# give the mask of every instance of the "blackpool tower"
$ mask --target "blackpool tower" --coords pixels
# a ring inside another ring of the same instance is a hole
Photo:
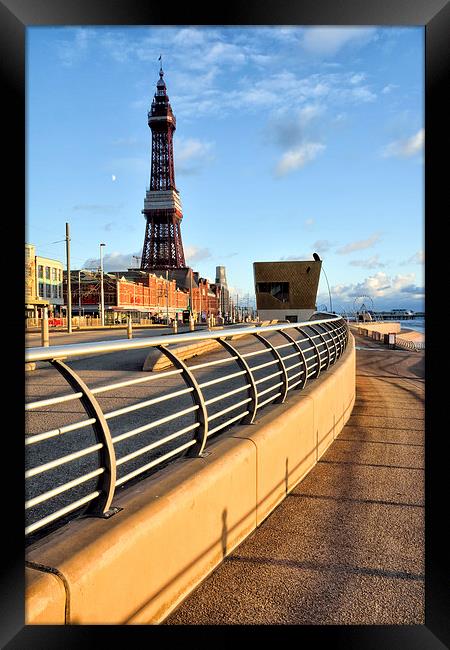
[[[173,134],[176,128],[176,123],[166,90],[166,85],[163,78],[164,74],[161,66],[155,94],[148,115],[148,124],[151,130],[152,136],[150,187],[146,193],[142,212],[146,219],[146,228],[140,270],[150,271],[156,268],[161,269],[177,269],[186,267],[181,235],[180,225],[183,216],[179,193],[175,185],[175,180],[173,150]]]

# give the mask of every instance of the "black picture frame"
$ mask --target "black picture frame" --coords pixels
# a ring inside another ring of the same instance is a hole
[[[17,255],[25,240],[26,191],[25,156],[26,134],[25,95],[26,27],[40,25],[317,25],[420,25],[425,27],[425,132],[425,224],[427,344],[426,359],[426,585],[425,626],[309,626],[264,628],[264,637],[269,642],[288,632],[298,642],[333,644],[333,648],[393,648],[438,650],[450,646],[450,621],[448,559],[445,506],[447,465],[445,441],[448,418],[442,386],[442,368],[446,366],[445,331],[441,317],[447,308],[445,262],[448,257],[443,227],[448,218],[444,206],[448,206],[448,104],[445,99],[450,57],[450,7],[447,0],[327,0],[230,1],[206,7],[204,3],[147,3],[140,0],[0,0],[0,66],[2,81],[3,134],[9,136],[9,145],[3,137],[3,155],[6,166],[4,192],[10,203],[3,213],[4,241],[9,272],[15,278],[5,308],[8,319],[8,330],[4,339],[7,354],[3,368],[16,402],[5,400],[4,411],[13,415],[12,422],[22,422],[24,378],[20,356],[23,350],[24,328],[22,315],[24,287],[22,260]],[[4,486],[2,552],[1,646],[9,649],[89,647],[130,640],[139,643],[159,638],[169,641],[181,630],[170,626],[24,626],[23,475],[17,470],[23,460],[22,437],[4,418],[3,463],[13,468]],[[197,629],[181,629],[183,642],[200,639],[214,638],[217,627]],[[253,633],[258,630],[223,625],[220,631],[222,642],[231,634]]]

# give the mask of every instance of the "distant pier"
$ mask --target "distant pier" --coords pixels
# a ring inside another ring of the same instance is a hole
[[[418,318],[425,318],[425,312],[412,312],[412,313],[407,310],[395,310],[393,311],[383,311],[373,312],[372,317],[378,320],[412,320]]]

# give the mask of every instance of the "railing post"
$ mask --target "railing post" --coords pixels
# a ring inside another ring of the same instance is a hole
[[[192,372],[181,359],[164,345],[157,345],[156,348],[161,351],[164,355],[168,357],[175,367],[182,370],[182,375],[187,386],[194,389],[192,393],[194,404],[198,406],[197,415],[197,420],[200,425],[196,430],[195,437],[197,444],[190,448],[186,455],[189,457],[200,457],[205,446],[208,432],[208,416],[204,398],[201,389],[196,380]]]
[[[283,360],[280,354],[270,342],[264,337],[258,333],[252,334],[265,345],[273,354],[277,360],[281,369],[282,375],[282,392],[280,396],[272,402],[275,404],[278,403],[283,403],[286,398],[288,390],[288,377],[285,365]]]
[[[329,335],[329,339],[333,343],[334,351],[334,364],[337,360],[339,355],[338,356],[338,351],[336,341],[334,335],[333,335],[336,331],[333,325],[332,324],[322,323],[322,326],[326,331]],[[336,336],[337,338],[337,333]]]
[[[251,400],[249,409],[249,413],[242,421],[243,424],[250,424],[254,421],[258,407],[258,397],[256,384],[250,367],[237,349],[228,341],[223,338],[218,338],[217,342],[223,346],[231,355],[237,357],[237,362],[241,369],[245,371],[249,382],[250,382],[250,392]]]
[[[115,451],[107,421],[95,397],[87,386],[75,372],[59,359],[54,359],[49,362],[60,372],[75,392],[82,392],[83,394],[80,400],[89,418],[96,418],[92,426],[98,442],[103,445],[99,453],[102,465],[106,471],[101,475],[99,487],[100,493],[99,497],[88,506],[84,513],[107,518],[118,512],[119,508],[110,507],[114,495],[116,480],[116,462]]]
[[[336,330],[337,334],[337,338],[339,343],[339,357],[341,356],[345,348],[345,341],[346,323],[338,325],[338,326]]]
[[[315,342],[307,332],[301,327],[296,327],[295,329],[301,333],[310,342],[313,347],[315,351],[317,362],[317,371],[315,377],[316,378],[318,378],[320,374],[321,370],[321,360],[320,353],[318,347]],[[306,381],[308,378],[308,370],[307,368]]]
[[[41,326],[41,346],[45,347],[49,346],[49,334],[48,315],[48,311],[47,307],[44,307],[43,310]]]
[[[307,366],[306,359],[302,350],[298,342],[289,334],[283,330],[280,330],[280,334],[284,336],[287,340],[291,341],[293,345],[296,349],[300,357],[303,364],[303,369],[304,377],[296,387],[298,390],[303,389],[307,381]]]
[[[326,348],[327,354],[327,361],[326,365],[325,370],[329,368],[331,359],[330,358],[330,348],[328,344],[328,341],[324,338],[323,333],[319,331],[312,325],[308,326],[317,334],[318,334],[321,340],[324,344]]]

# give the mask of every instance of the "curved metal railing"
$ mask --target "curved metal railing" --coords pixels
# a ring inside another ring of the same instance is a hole
[[[413,351],[421,351],[425,350],[425,341],[416,341],[404,339],[400,337],[396,336],[395,341],[395,347]]]
[[[25,477],[29,484],[26,503],[26,535],[44,531],[78,514],[108,517],[118,510],[111,504],[117,489],[131,480],[148,473],[182,455],[201,457],[210,438],[236,424],[251,424],[266,405],[284,402],[292,389],[301,390],[338,360],[348,344],[348,324],[339,316],[322,318],[317,314],[314,320],[298,323],[283,323],[265,326],[250,326],[212,331],[188,332],[182,334],[26,349],[26,363],[46,361],[71,387],[72,393],[27,402],[25,410],[31,420],[25,437],[27,466]],[[169,370],[146,372],[144,376],[89,387],[81,375],[85,367],[77,370],[67,365],[68,360],[79,366],[84,359],[115,352],[147,351],[155,347],[172,362]],[[211,356],[201,363],[189,363],[178,357],[176,345],[209,340],[212,344]],[[38,392],[45,383],[54,391],[59,377],[53,373],[51,381],[37,381]],[[134,400],[119,408],[107,409],[109,403]],[[150,387],[154,391],[135,402],[137,394]],[[82,406],[84,417],[79,419],[80,411],[73,411],[76,402]],[[131,387],[134,393],[124,397],[120,391]],[[168,413],[169,404],[175,404],[175,412]],[[48,428],[50,422],[59,425]]]

